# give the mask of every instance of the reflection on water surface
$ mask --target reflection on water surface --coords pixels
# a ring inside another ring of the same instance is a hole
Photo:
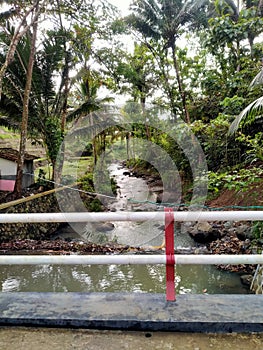
[[[87,266],[49,265],[28,266],[2,266],[0,270],[0,276],[1,290],[4,292],[26,291],[49,292],[140,292],[165,293],[166,289],[165,282],[165,266],[161,265],[91,265]],[[248,293],[248,289],[241,285],[239,275],[220,271],[213,266],[191,265],[183,265],[176,268],[176,273],[177,293],[189,293],[200,294],[204,292],[211,294],[220,294],[224,293],[231,294],[243,294]]]

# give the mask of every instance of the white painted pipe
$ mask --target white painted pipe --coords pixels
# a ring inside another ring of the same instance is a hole
[[[158,255],[30,255],[4,255],[0,256],[0,265],[41,265],[45,264],[66,265],[102,265],[106,264],[110,265],[114,264],[119,265],[143,265],[147,264],[151,265],[162,264],[166,264],[166,255],[162,254]],[[175,260],[176,264],[189,265],[206,265],[229,264],[237,265],[238,264],[263,264],[263,255],[258,255],[175,255]]]
[[[134,221],[141,222],[150,220],[151,221],[164,221],[165,216],[165,212],[121,212],[79,212],[63,213],[8,213],[0,214],[0,223],[29,223],[52,222],[99,222],[112,221],[110,222],[119,221]],[[174,211],[174,217],[175,221],[254,221],[263,221],[263,211],[219,211],[221,212],[213,211],[196,211],[178,212]]]

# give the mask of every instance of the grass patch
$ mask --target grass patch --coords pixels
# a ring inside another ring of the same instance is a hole
[[[11,134],[1,134],[0,132],[0,139],[2,140],[13,139],[11,140],[15,139],[19,139],[20,136],[19,135]]]
[[[0,139],[18,139],[20,138],[20,134],[16,132],[12,131],[6,127],[2,126],[0,128]]]
[[[83,159],[81,158],[77,158],[71,161],[66,160],[64,163],[63,168],[63,177],[73,177],[78,179],[84,176],[87,172],[91,172],[91,171],[93,167],[93,157],[84,157]],[[41,166],[35,169],[35,179],[37,182],[39,171],[44,172],[46,180],[50,180],[52,172],[52,168],[51,165],[46,164],[48,165]]]
[[[86,173],[91,171],[93,167],[93,157],[87,157],[83,158],[75,159],[71,161],[65,161],[63,167],[63,176],[77,176],[77,178],[79,178],[85,175]]]

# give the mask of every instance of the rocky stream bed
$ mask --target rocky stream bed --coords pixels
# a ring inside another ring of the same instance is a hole
[[[253,239],[252,228],[252,223],[244,222],[211,222],[194,223],[190,222],[188,223],[176,223],[176,229],[185,234],[190,235],[195,242],[195,246],[187,248],[176,249],[175,254],[256,254],[261,248],[256,245]],[[98,244],[69,238],[63,239],[59,238],[55,239],[51,237],[47,240],[21,239],[14,239],[0,244],[0,254],[14,254],[22,252],[26,254],[140,254],[145,253],[150,254],[156,253],[164,254],[164,248],[158,250],[150,246],[146,247],[117,244],[118,243],[108,242],[104,244]],[[157,174],[147,173],[133,169],[131,172],[132,176],[142,177],[146,182],[152,192],[156,194],[157,201],[161,201],[162,191],[162,183]],[[228,271],[237,272],[242,276],[246,276],[242,281],[248,285],[251,279],[256,267],[255,265],[219,265],[217,268]],[[129,176],[129,174],[124,175]]]

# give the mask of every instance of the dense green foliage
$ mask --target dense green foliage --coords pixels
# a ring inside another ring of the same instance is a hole
[[[43,0],[32,2],[8,2],[11,9],[0,14],[0,63],[2,67],[2,94],[0,104],[0,124],[20,129],[24,100],[24,94],[27,78],[27,68],[32,40],[32,26],[25,27],[25,19],[29,19],[30,10],[37,2],[40,7],[39,17],[40,27],[33,71],[29,105],[28,137],[45,145],[49,160],[60,176],[64,157],[63,141],[68,133],[72,132],[76,143],[83,144],[94,157],[94,164],[117,140],[126,140],[127,146],[126,158],[132,163],[139,162],[139,154],[133,154],[133,140],[138,139],[146,140],[160,146],[174,161],[187,186],[193,179],[189,157],[192,146],[184,125],[195,135],[205,155],[211,181],[209,187],[214,192],[222,188],[242,187],[248,176],[250,181],[255,178],[240,170],[256,163],[260,169],[263,160],[262,149],[262,50],[263,14],[262,1],[202,0],[195,1],[171,0],[131,0],[130,15],[122,18],[115,7],[103,0],[68,1],[62,0],[52,3]],[[5,68],[5,62],[18,32],[23,33],[15,42],[14,55]],[[113,95],[121,100],[122,107],[113,110],[105,103],[113,105]],[[119,120],[129,124],[128,128],[117,125]],[[84,133],[89,133],[89,140],[81,138]],[[175,140],[184,142],[185,151]],[[250,169],[251,175],[254,171],[259,179],[262,174]],[[84,120],[84,126],[75,127]],[[24,20],[16,24],[20,17]]]

